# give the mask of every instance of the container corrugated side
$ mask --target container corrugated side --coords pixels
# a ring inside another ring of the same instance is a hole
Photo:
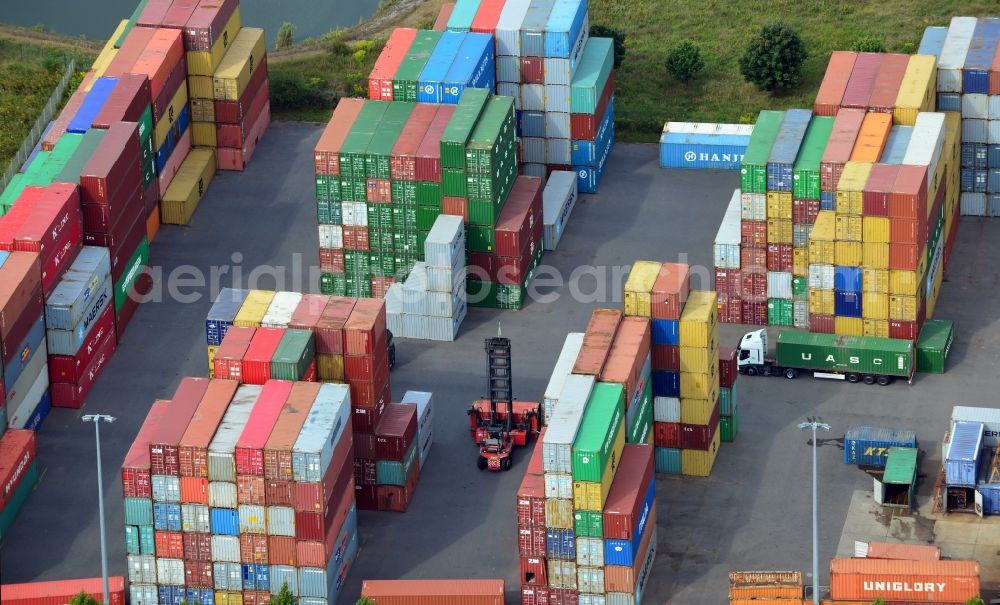
[[[564,386],[571,373],[576,360],[583,343],[584,333],[568,333],[552,372],[544,393],[544,400],[546,419],[546,425],[554,411]]]
[[[321,389],[305,422],[293,449],[293,476],[295,481],[317,482],[322,480],[340,436],[350,419],[351,408],[350,399],[350,390],[347,385],[331,384],[324,384]]]
[[[713,244],[713,256],[714,266],[720,268],[741,269],[740,251],[741,239],[741,195],[738,189],[734,191],[721,223]]]
[[[236,444],[251,414],[262,387],[254,385],[241,385],[237,390],[208,448],[208,476],[211,481],[218,481],[235,482],[236,478],[235,459],[235,450]]]
[[[974,17],[953,17],[938,60],[937,85],[938,92],[947,92],[962,93],[962,72],[978,20]]]
[[[811,110],[797,109],[791,109],[787,111],[767,161],[767,191],[792,191],[793,185],[793,168],[809,126],[812,115]]]
[[[362,584],[361,595],[375,600],[379,605],[482,605],[504,605],[504,581],[500,579],[479,579],[477,580],[365,580]]]
[[[505,5],[500,15],[495,32],[496,48],[497,55],[514,56],[521,56],[520,29],[532,0],[508,0]]]
[[[741,164],[740,188],[742,193],[766,193],[767,180],[766,175],[766,165],[784,117],[784,112],[764,110],[760,112]]]
[[[595,113],[598,102],[613,67],[613,41],[608,38],[589,38],[571,84],[570,113],[580,113],[591,114]]]
[[[552,414],[542,445],[543,467],[546,472],[568,474],[572,472],[572,449],[579,432],[587,405],[595,385],[595,376],[570,375],[566,379],[559,398],[563,405],[557,405]]]

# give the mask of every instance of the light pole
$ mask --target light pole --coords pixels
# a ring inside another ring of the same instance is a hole
[[[799,424],[798,428],[812,431],[812,537],[813,589],[813,605],[819,605],[818,555],[818,492],[817,469],[817,430],[831,430],[830,425],[821,422],[819,418],[811,418],[806,422]]]
[[[98,493],[100,536],[102,574],[103,601],[104,605],[109,605],[109,591],[104,513],[103,490],[100,438],[100,421],[111,423],[117,419],[113,416],[101,414],[89,414],[81,417],[84,422],[93,422],[95,427]]]

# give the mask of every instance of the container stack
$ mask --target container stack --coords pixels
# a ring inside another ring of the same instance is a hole
[[[963,420],[954,420],[951,425],[951,429],[942,445],[944,464],[944,511],[949,512],[967,512],[985,514],[983,493],[978,490],[984,466],[992,463],[992,450],[986,448],[984,441],[986,430],[986,423]]]
[[[1000,436],[1000,410],[993,408],[987,408],[963,406],[954,406],[951,418],[953,427],[960,422],[983,425],[981,471],[978,478],[977,493],[972,496],[977,502],[981,500],[981,509],[983,514],[1000,515],[1000,452],[998,436]],[[955,432],[954,427],[944,441],[943,454],[946,464],[950,455],[949,444],[955,440],[947,438]]]
[[[237,381],[184,378],[171,400],[154,403],[122,467],[126,517],[125,535],[132,602],[220,602],[267,603],[286,583],[295,596],[320,602],[335,602],[357,549],[354,497],[349,391],[345,386],[271,380],[263,386],[239,385]]]
[[[733,443],[738,433],[739,421],[739,410],[736,387],[736,381],[739,375],[737,361],[737,348],[719,346],[719,397],[720,419],[719,430],[721,443]]]
[[[778,571],[762,571],[744,572],[736,571],[729,573],[729,600],[731,605],[744,605],[758,601],[765,601],[769,603],[793,605],[802,602],[803,593],[803,576],[802,572]]]
[[[0,539],[6,534],[37,482],[39,475],[39,465],[36,460],[37,452],[37,444],[35,432],[31,430],[13,429],[5,431],[6,425],[0,423],[0,481],[5,487],[5,493],[0,499]]]
[[[418,435],[417,405],[391,403],[387,405],[380,421],[371,434],[358,434],[355,443],[354,476],[357,505],[360,510],[373,510],[406,512],[412,500],[420,472],[420,449]]]
[[[889,601],[949,602],[958,603],[980,599],[980,564],[976,561],[950,560],[892,560],[865,558],[831,559],[830,570],[830,593],[832,600],[869,602],[880,598]],[[931,584],[921,582],[925,578],[935,578]]]
[[[550,173],[545,185],[542,198],[543,212],[543,248],[548,251],[555,250],[565,231],[570,216],[578,198],[578,185],[575,172],[554,170]]]
[[[407,391],[401,399],[401,403],[415,405],[417,418],[417,438],[418,464],[422,470],[426,463],[433,441],[433,409],[432,396],[431,392],[413,391]]]
[[[397,337],[432,340],[454,341],[467,312],[466,296],[465,231],[461,216],[438,215],[424,245],[426,262],[417,262],[405,282],[392,284],[386,296],[387,327]]]

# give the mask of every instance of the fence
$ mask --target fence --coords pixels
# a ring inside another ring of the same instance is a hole
[[[0,193],[4,190],[18,171],[19,167],[25,162],[42,136],[47,125],[59,107],[66,88],[75,70],[75,59],[71,58],[60,80],[38,118],[4,173],[0,179]]]

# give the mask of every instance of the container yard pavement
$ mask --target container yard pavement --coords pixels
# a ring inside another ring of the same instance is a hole
[[[808,416],[821,416],[834,430],[820,442],[821,558],[827,562],[836,552],[854,491],[871,489],[871,479],[844,463],[840,439],[848,425],[863,423],[916,429],[925,452],[920,474],[933,475],[940,466],[940,443],[953,403],[993,405],[1000,336],[1000,306],[993,304],[1000,292],[1000,223],[963,218],[951,271],[942,293],[938,316],[956,320],[956,337],[947,375],[920,375],[913,386],[868,387],[801,378],[796,381],[742,377],[737,385],[741,422],[736,444],[724,444],[710,479],[660,477],[657,483],[660,527],[656,563],[644,596],[646,603],[714,604],[726,599],[727,572],[734,569],[804,569],[809,566],[810,478],[808,436],[795,426]],[[625,269],[616,280],[604,279],[609,299],[576,303],[564,288],[554,303],[531,302],[519,313],[472,309],[455,344],[400,340],[392,380],[396,400],[408,389],[434,391],[435,410],[434,443],[409,513],[360,513],[361,550],[341,602],[354,602],[364,578],[503,577],[507,582],[509,603],[520,602],[513,498],[527,463],[528,451],[516,451],[514,471],[498,474],[479,471],[465,411],[471,400],[484,395],[486,362],[482,342],[500,328],[513,342],[515,396],[526,401],[540,399],[567,331],[583,331],[592,308],[620,306]],[[218,175],[189,228],[164,228],[152,246],[151,259],[166,274],[178,266],[231,265],[233,252],[241,252],[244,280],[255,265],[287,267],[289,279],[281,285],[264,278],[258,288],[318,291],[318,284],[292,280],[293,253],[311,264],[317,247],[311,155],[321,126],[275,123],[264,138],[246,173]],[[567,276],[577,265],[623,266],[639,259],[687,262],[709,268],[713,237],[738,177],[737,173],[668,171],[658,168],[656,146],[616,146],[599,195],[581,198],[558,250],[543,259]],[[89,397],[85,413],[113,413],[119,421],[102,427],[110,572],[124,575],[123,517],[119,465],[152,401],[170,395],[183,375],[206,376],[204,318],[211,301],[206,296],[196,303],[162,302],[142,306],[120,349]],[[100,573],[93,434],[74,411],[54,410],[41,430],[39,458],[46,473],[1,547],[0,572],[4,582],[94,576]],[[723,343],[734,344],[744,329],[723,325]],[[711,287],[707,268],[693,279],[693,288]],[[932,481],[925,478],[918,495],[927,499]],[[593,291],[594,279],[583,281],[583,292]],[[821,582],[827,583],[827,565],[821,562]]]

